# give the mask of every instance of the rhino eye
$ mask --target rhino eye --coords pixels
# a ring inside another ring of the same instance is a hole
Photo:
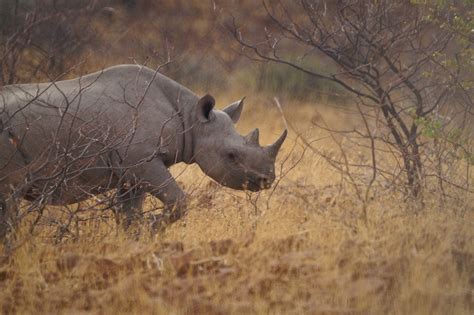
[[[233,152],[228,152],[227,155],[228,160],[231,160],[229,161],[235,162],[237,159],[237,155]]]

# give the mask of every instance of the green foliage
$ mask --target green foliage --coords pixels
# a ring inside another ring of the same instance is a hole
[[[415,120],[415,124],[419,127],[423,136],[433,139],[439,138],[441,136],[442,128],[442,123],[437,119],[430,117],[417,117]]]
[[[415,123],[418,127],[421,134],[428,139],[434,141],[434,143],[442,143],[450,148],[451,153],[450,155],[458,160],[465,160],[468,164],[474,165],[474,153],[468,150],[468,139],[463,135],[463,131],[458,128],[452,128],[448,129],[443,125],[442,121],[435,116],[431,115],[432,116],[418,117],[414,118]]]
[[[474,49],[472,46],[472,33],[474,29],[474,11],[471,9],[474,4],[474,0],[462,0],[458,1],[442,0],[411,0],[411,4],[420,6],[424,8],[424,20],[432,23],[441,29],[451,31],[451,35],[453,35],[459,47],[455,57],[449,55],[445,53],[439,52],[434,53],[432,57],[439,60],[442,65],[455,74],[460,71],[467,74],[459,81],[460,86],[467,91],[472,90],[474,86],[474,81],[469,74],[474,72]],[[430,76],[426,73],[426,77]]]

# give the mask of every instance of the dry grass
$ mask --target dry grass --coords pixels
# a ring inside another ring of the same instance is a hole
[[[81,225],[81,237],[75,241],[67,239],[54,245],[47,227],[40,229],[37,236],[27,241],[10,258],[0,262],[0,310],[4,313],[170,313],[234,313],[385,314],[472,314],[474,310],[474,225],[473,196],[465,196],[464,211],[457,211],[455,204],[439,209],[436,195],[426,197],[427,203],[433,205],[415,214],[410,204],[401,202],[397,194],[377,188],[375,197],[368,206],[368,225],[359,220],[361,204],[348,187],[339,185],[339,175],[324,160],[307,151],[302,161],[280,181],[276,190],[250,195],[217,186],[204,177],[197,167],[188,167],[179,178],[186,190],[192,192],[192,209],[186,218],[169,228],[164,235],[133,240],[116,229],[112,221],[91,221]],[[257,125],[262,126],[263,142],[271,142],[283,128],[277,110],[271,109],[271,100],[264,100],[258,109],[247,109],[239,129],[244,133]],[[308,130],[313,112],[309,107],[287,111],[290,120],[314,139],[323,136],[316,131]],[[342,113],[325,109],[324,113],[327,121],[333,124],[348,124]],[[299,159],[301,152],[296,149],[285,163],[285,171]],[[285,145],[280,161],[290,152],[294,134]],[[324,141],[316,143],[321,147],[329,145]],[[184,169],[177,167],[172,171],[179,173]],[[256,101],[249,98],[248,105]]]

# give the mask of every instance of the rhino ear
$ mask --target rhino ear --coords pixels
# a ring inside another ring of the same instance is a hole
[[[244,96],[241,100],[233,103],[224,108],[223,110],[232,120],[235,124],[239,120],[243,107],[243,105],[245,97]]]
[[[198,102],[196,106],[196,114],[197,118],[200,122],[204,123],[208,122],[212,120],[214,116],[213,111],[212,113],[215,103],[215,102],[214,98],[210,95],[207,94],[201,98]]]

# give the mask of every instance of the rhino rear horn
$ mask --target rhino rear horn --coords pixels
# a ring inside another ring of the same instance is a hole
[[[242,99],[231,104],[224,108],[223,110],[232,120],[235,124],[239,120],[243,107],[243,105],[245,97],[242,98]]]
[[[285,129],[281,136],[272,144],[266,147],[267,150],[271,157],[276,158],[277,155],[281,146],[286,138],[287,134],[287,130]]]
[[[247,143],[259,146],[259,130],[260,129],[256,128],[244,137]]]

